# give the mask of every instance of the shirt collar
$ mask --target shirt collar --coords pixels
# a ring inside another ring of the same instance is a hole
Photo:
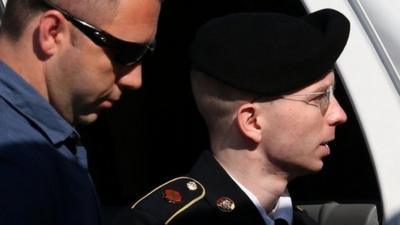
[[[48,102],[44,97],[39,94],[36,90],[4,63],[0,60],[0,96],[12,106],[16,110],[25,117],[36,125],[54,145],[56,145],[65,140],[72,135],[79,135],[72,125],[67,122]]]
[[[279,199],[275,208],[271,214],[269,215],[274,219],[280,218],[285,220],[289,223],[287,224],[292,224],[293,216],[293,207],[291,199],[287,190],[286,190],[284,194]]]
[[[230,175],[228,171],[227,172],[228,174],[231,178],[242,190],[250,199],[254,204],[257,208],[260,214],[264,220],[267,225],[271,225],[274,224],[273,220],[279,218],[283,219],[287,221],[289,225],[292,224],[293,218],[293,214],[292,203],[291,199],[287,190],[285,191],[284,195],[280,196],[276,205],[273,210],[270,214],[267,214],[266,210],[262,207],[256,196],[238,181],[232,176]]]

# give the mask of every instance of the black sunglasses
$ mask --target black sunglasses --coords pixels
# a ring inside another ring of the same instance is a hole
[[[146,45],[132,42],[125,41],[115,37],[103,30],[96,27],[73,16],[69,13],[63,9],[55,5],[47,0],[40,0],[49,8],[54,9],[62,13],[64,17],[83,33],[97,45],[106,49],[107,49],[114,61],[127,66],[131,66],[140,63],[144,56],[151,54],[154,50],[155,46],[155,42]]]

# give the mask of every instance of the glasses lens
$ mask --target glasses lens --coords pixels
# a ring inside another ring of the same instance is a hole
[[[110,49],[114,56],[115,61],[124,65],[129,65],[127,66],[133,65],[138,63],[147,55],[153,51],[145,45],[139,45],[139,44],[136,46],[131,46],[124,48]]]
[[[107,49],[107,50],[112,56],[115,61],[124,65],[128,65],[128,66],[139,63],[145,55],[153,51],[155,43],[147,45],[138,43],[130,42],[125,41],[117,38],[106,32],[86,23],[75,18],[71,18],[71,22],[79,29],[97,45]]]
[[[333,86],[329,86],[328,90],[326,92],[321,99],[320,103],[320,107],[322,114],[325,114],[328,109],[330,105],[330,103],[334,95],[333,90],[334,92],[334,90]]]
[[[129,66],[140,63],[146,55],[150,55],[154,50],[154,46],[153,44],[149,45],[145,45],[133,43],[128,43],[130,44],[127,44],[116,46],[109,48],[110,52],[114,53],[113,54],[113,57],[115,61],[124,65],[125,65]]]

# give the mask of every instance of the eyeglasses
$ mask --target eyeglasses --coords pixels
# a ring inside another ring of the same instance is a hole
[[[300,101],[305,103],[308,105],[314,106],[320,108],[322,115],[324,115],[328,109],[332,100],[334,96],[334,85],[330,85],[326,91],[322,92],[314,92],[301,94],[283,95],[279,97],[282,99],[294,101]],[[308,100],[293,98],[291,97],[296,96],[311,96],[309,95],[316,96]]]
[[[325,92],[313,92],[300,94],[282,95],[277,97],[269,98],[271,100],[281,99],[293,101],[299,101],[311,106],[318,107],[320,110],[322,115],[325,115],[326,111],[327,111],[334,96],[334,85],[330,85]],[[297,96],[301,97],[304,96],[315,96],[308,100],[304,99],[292,98]],[[251,102],[253,103],[258,100],[263,98],[262,96],[258,96],[254,98],[253,98]]]
[[[140,63],[143,58],[154,51],[155,46],[154,42],[146,45],[138,43],[125,41],[113,36],[105,31],[94,26],[73,16],[68,12],[47,0],[41,0],[48,8],[57,10],[69,21],[84,34],[97,45],[108,50],[107,53],[109,53],[112,59],[119,63],[127,66],[131,66]]]

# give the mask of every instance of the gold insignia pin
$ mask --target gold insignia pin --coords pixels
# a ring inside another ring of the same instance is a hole
[[[196,183],[192,181],[191,181],[186,184],[187,188],[191,191],[194,191],[198,189],[196,188],[198,188]]]
[[[235,209],[235,205],[234,201],[227,197],[219,197],[221,198],[217,199],[216,204],[219,210],[221,210],[223,212],[230,212],[234,210]]]

